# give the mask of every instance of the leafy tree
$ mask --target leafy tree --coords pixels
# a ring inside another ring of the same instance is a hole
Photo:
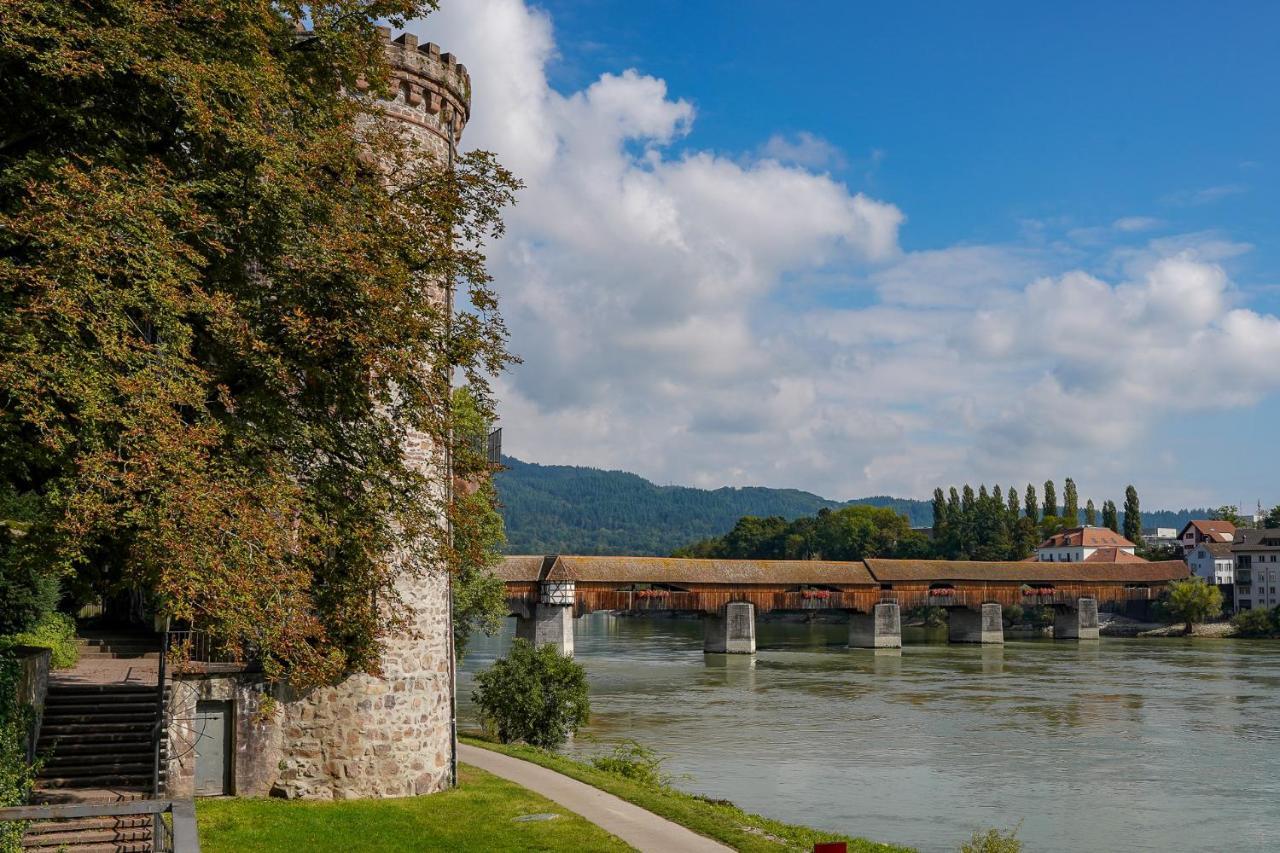
[[[1052,480],[1047,480],[1044,484],[1044,500],[1042,516],[1059,516],[1055,487]]]
[[[1270,510],[1265,517],[1263,523],[1264,527],[1268,529],[1273,529],[1280,528],[1280,504]]]
[[[1077,488],[1072,478],[1066,478],[1064,488],[1064,503],[1062,516],[1068,527],[1079,526],[1079,509]]]
[[[1130,484],[1126,489],[1124,511],[1124,536],[1132,542],[1137,543],[1141,541],[1142,522],[1138,495],[1136,489]]]
[[[1097,511],[1093,499],[1088,499],[1086,504],[1085,513],[1085,524],[1091,527],[1096,526],[1097,522]]]
[[[1110,500],[1106,500],[1103,505],[1102,514],[1102,522],[1103,526],[1115,532],[1119,532],[1119,527],[1117,507],[1114,502]]]
[[[424,433],[427,447],[446,448],[451,431],[450,378],[459,367],[484,411],[493,408],[485,380],[508,364],[504,329],[481,253],[518,184],[485,153],[461,156],[453,170],[427,156],[381,106],[392,92],[377,20],[401,21],[434,5],[420,0],[194,3],[13,0],[0,6],[0,57],[6,77],[0,105],[0,492],[38,495],[29,533],[0,552],[5,579],[102,571],[104,583],[150,590],[164,612],[207,628],[233,650],[256,649],[268,675],[306,686],[378,668],[381,639],[408,626],[397,583],[446,556],[451,507],[441,505],[442,489],[401,453],[408,432]],[[457,285],[462,312],[448,313],[439,292],[445,280]],[[295,31],[304,18],[315,33],[301,40]]]
[[[1196,577],[1183,580],[1173,581],[1169,586],[1168,612],[1177,619],[1186,623],[1186,633],[1191,634],[1194,623],[1202,622],[1220,615],[1223,602],[1222,593],[1216,585],[1210,585],[1201,578]]]
[[[508,655],[477,675],[473,699],[486,725],[494,730],[499,740],[505,743],[520,741],[545,749],[555,749],[589,720],[590,711],[586,673],[582,666],[550,645],[535,647],[526,640],[516,638]]]
[[[1042,540],[1050,537],[1067,529],[1067,525],[1066,520],[1055,515],[1045,515],[1041,520],[1039,524],[1040,535]]]
[[[1238,506],[1234,505],[1223,505],[1214,510],[1211,514],[1212,519],[1229,522],[1237,527],[1241,527],[1245,526],[1245,521],[1239,514]]]
[[[1011,486],[1008,491],[1007,504],[1007,513],[1011,523],[1016,523],[1019,516],[1020,506],[1018,496],[1015,489]]]
[[[1033,484],[1029,484],[1026,488],[1025,495],[1024,512],[1025,516],[1034,522],[1038,522],[1040,516],[1036,490]]]

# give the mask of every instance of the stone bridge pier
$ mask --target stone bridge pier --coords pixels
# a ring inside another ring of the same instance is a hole
[[[957,607],[948,609],[948,641],[952,643],[1003,644],[1004,640],[1002,614],[1002,606],[997,603],[984,603],[975,608]]]
[[[1054,624],[1053,635],[1055,639],[1074,639],[1079,640],[1098,639],[1100,635],[1097,598],[1082,597],[1054,605]]]
[[[572,657],[574,652],[574,619],[575,581],[542,581],[539,585],[539,598],[530,615],[516,615],[516,636],[535,645],[552,645],[562,654]]]
[[[704,639],[704,653],[717,654],[734,654],[755,655],[756,648],[755,606],[747,602],[730,602],[718,614],[707,614],[703,615]]]
[[[874,605],[870,614],[850,612],[848,644],[850,648],[862,648],[875,649],[890,648],[895,649],[902,648],[901,618],[899,605],[895,602],[885,602]]]

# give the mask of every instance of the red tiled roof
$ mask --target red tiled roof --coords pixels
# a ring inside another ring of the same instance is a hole
[[[1134,548],[1135,544],[1123,536],[1105,527],[1079,527],[1063,531],[1048,538],[1037,547],[1042,548],[1075,547],[1104,547],[1108,546]]]
[[[1103,547],[1096,550],[1086,558],[1084,562],[1122,563],[1149,562],[1143,558],[1117,547]]]
[[[1215,542],[1232,542],[1237,528],[1232,522],[1220,520],[1190,520],[1179,533],[1180,539],[1184,536],[1188,528],[1195,528],[1199,535]]]

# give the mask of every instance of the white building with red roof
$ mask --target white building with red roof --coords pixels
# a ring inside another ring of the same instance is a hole
[[[1137,556],[1135,544],[1120,534],[1107,528],[1086,526],[1065,530],[1043,541],[1036,549],[1035,560],[1041,562],[1147,562],[1142,558]]]
[[[1222,544],[1229,544],[1234,541],[1236,533],[1236,526],[1229,521],[1206,519],[1189,521],[1177,535],[1186,556],[1203,542]]]

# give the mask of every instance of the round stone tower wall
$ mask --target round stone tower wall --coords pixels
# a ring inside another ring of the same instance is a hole
[[[440,567],[428,567],[426,571],[406,575],[398,587],[405,604],[412,609],[416,637],[393,637],[386,641],[382,676],[354,675],[340,684],[281,702],[279,774],[269,792],[278,796],[312,798],[394,797],[430,793],[449,786],[452,749],[452,677],[447,573]],[[424,155],[445,160],[461,135],[470,109],[470,79],[464,66],[433,43],[419,45],[417,37],[408,33],[392,41],[390,29],[381,28],[391,73],[392,99],[385,104],[387,114],[408,129],[419,142]],[[405,446],[406,459],[443,488],[447,481],[442,456],[427,435],[411,435]]]

